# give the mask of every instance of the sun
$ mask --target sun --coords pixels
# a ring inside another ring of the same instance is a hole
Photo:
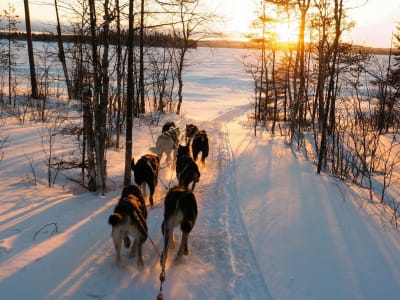
[[[274,29],[276,33],[276,40],[279,42],[296,42],[298,38],[298,32],[296,28],[287,24],[281,23],[276,23],[275,29]]]

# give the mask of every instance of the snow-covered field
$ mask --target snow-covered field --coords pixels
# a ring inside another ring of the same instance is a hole
[[[166,115],[162,121],[173,120],[183,129],[186,123],[193,122],[208,132],[211,142],[210,153],[195,192],[198,201],[199,215],[189,240],[191,254],[179,263],[173,263],[174,250],[170,250],[163,292],[165,300],[214,299],[292,299],[297,300],[398,299],[400,287],[400,236],[377,207],[367,203],[368,195],[363,191],[323,175],[317,175],[310,161],[286,145],[284,137],[271,135],[260,128],[256,138],[246,115],[251,112],[252,83],[238,62],[241,49],[199,49],[194,58],[198,63],[192,65],[185,74],[185,100],[182,107],[183,117]],[[149,210],[148,223],[150,239],[144,245],[144,271],[137,270],[135,259],[128,259],[127,250],[123,250],[122,267],[116,265],[114,249],[110,236],[111,228],[106,222],[121,193],[124,165],[124,151],[107,153],[109,190],[104,196],[83,191],[60,174],[54,187],[48,188],[41,138],[45,126],[39,123],[19,124],[15,118],[3,119],[0,134],[10,137],[0,165],[1,192],[0,198],[0,299],[156,299],[160,286],[160,266],[157,251],[161,250],[161,225],[166,187],[176,184],[174,171],[166,167],[161,170],[161,179],[156,190],[155,201],[157,205]],[[152,128],[143,122],[134,129],[134,156],[138,157],[154,144],[154,134],[161,131],[161,127]],[[76,146],[64,137],[56,137],[56,144],[65,151]],[[37,185],[32,185],[32,168],[36,171]]]

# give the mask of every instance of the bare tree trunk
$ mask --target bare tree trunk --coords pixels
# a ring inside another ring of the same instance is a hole
[[[297,114],[298,120],[298,125],[301,126],[304,121],[304,112],[306,99],[305,98],[306,91],[306,87],[305,56],[305,37],[306,17],[310,4],[310,0],[303,0],[303,4],[300,5],[301,14],[300,31],[299,38],[300,52],[298,53],[299,57],[299,76],[300,76],[299,80],[298,101],[298,110]]]
[[[103,147],[101,144],[102,137],[100,136],[102,131],[103,131],[101,127],[104,126],[104,133],[105,131],[105,126],[100,118],[102,92],[102,88],[98,50],[97,40],[96,23],[96,17],[95,0],[89,0],[90,14],[90,28],[91,36],[92,58],[94,85],[93,99],[94,105],[95,142],[96,162],[96,182],[97,188],[101,188],[104,189],[104,181],[103,183],[104,173],[103,165],[104,157]]]
[[[133,71],[133,60],[134,42],[133,14],[133,10],[134,0],[129,0],[129,14],[128,37],[128,58],[127,81],[127,105],[126,114],[127,112],[126,121],[126,137],[125,160],[124,185],[129,185],[131,182],[131,171],[132,149],[132,138],[133,116],[134,88],[135,90]]]
[[[121,104],[122,90],[122,81],[123,79],[121,67],[122,63],[122,54],[121,31],[121,22],[120,18],[121,14],[119,0],[115,0],[116,12],[116,19],[117,41],[116,49],[117,61],[116,71],[117,73],[117,103],[116,108],[117,112],[116,123],[116,147],[118,150],[120,146],[121,124],[121,112],[122,108]]]
[[[319,151],[318,160],[317,173],[319,174],[322,169],[323,163],[326,157],[328,136],[332,136],[334,134],[335,122],[336,85],[337,83],[337,64],[339,48],[339,43],[342,30],[341,24],[343,15],[343,0],[335,0],[335,8],[334,12],[335,26],[335,36],[332,47],[332,54],[329,71],[329,79],[326,106],[323,117],[322,122],[321,143]]]
[[[141,0],[141,8],[140,17],[141,15],[140,24],[140,28],[139,55],[139,91],[140,99],[139,112],[141,113],[145,113],[145,97],[144,76],[144,50],[143,52],[144,44],[144,0]]]
[[[67,68],[65,56],[64,47],[62,38],[62,34],[59,16],[58,5],[57,0],[54,0],[55,10],[56,10],[57,30],[57,37],[59,54],[58,55],[60,61],[62,65],[63,70],[67,88],[68,98],[71,99],[72,97],[72,87]]]
[[[179,59],[177,76],[178,84],[178,101],[176,113],[177,114],[179,115],[183,99],[183,93],[182,95],[183,89],[183,77],[182,79],[183,66],[185,57],[186,49],[181,49],[181,51],[179,51]]]
[[[278,91],[276,83],[276,76],[277,78],[276,71],[276,65],[275,67],[276,61],[276,50],[275,46],[272,50],[272,75],[271,73],[272,81],[272,86],[274,97],[273,116],[273,120],[271,128],[272,135],[273,134],[275,133],[275,128],[277,120],[278,104]]]
[[[91,90],[88,85],[84,90],[82,99],[83,103],[83,119],[84,141],[87,145],[84,145],[83,156],[83,164],[84,162],[85,152],[85,148],[86,148],[88,163],[87,169],[88,171],[88,190],[92,192],[97,190],[96,176],[95,155],[95,142],[93,126],[93,105],[91,102],[92,98],[92,94]]]
[[[100,64],[101,70],[101,90],[98,107],[96,111],[96,118],[95,122],[97,134],[96,135],[98,142],[96,146],[97,150],[96,152],[97,156],[98,178],[98,184],[104,194],[106,186],[106,140],[107,136],[106,131],[107,110],[108,102],[109,80],[108,71],[109,64],[108,60],[109,50],[109,25],[112,19],[109,13],[109,0],[104,0],[104,12],[103,35],[102,41],[103,43],[103,52],[101,66]]]
[[[24,0],[25,19],[26,27],[27,40],[28,52],[29,64],[30,68],[31,88],[32,89],[31,94],[32,98],[37,99],[38,97],[38,89],[36,75],[34,59],[33,48],[32,35],[30,19],[29,4],[28,0]]]

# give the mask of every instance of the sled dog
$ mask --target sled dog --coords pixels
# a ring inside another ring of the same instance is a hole
[[[161,228],[164,239],[163,252],[161,259],[161,265],[166,263],[168,250],[168,247],[175,248],[174,233],[174,227],[180,226],[182,233],[181,243],[176,257],[178,259],[183,255],[187,256],[189,253],[188,241],[189,235],[195,224],[198,213],[197,206],[197,202],[194,193],[186,188],[178,185],[171,188],[167,193],[164,203],[164,217]]]
[[[204,165],[205,164],[205,160],[208,156],[209,152],[209,140],[207,134],[205,130],[199,130],[195,135],[192,142],[192,152],[194,161],[196,161],[199,153],[201,152],[201,161]]]
[[[179,145],[176,163],[176,176],[180,185],[182,185],[186,188],[188,188],[190,183],[192,183],[191,191],[193,191],[197,182],[199,182],[200,174],[199,168],[190,155],[189,146],[187,145],[185,146]]]
[[[173,121],[169,121],[165,123],[162,127],[162,133],[164,133],[168,131],[168,130],[172,128],[176,128],[176,126],[174,122]]]
[[[167,163],[169,166],[171,164],[172,158],[176,156],[176,151],[179,144],[180,136],[180,130],[177,126],[172,128],[158,136],[157,139],[155,147],[151,147],[150,150],[151,151],[157,155],[161,162],[162,156],[164,154],[165,154]]]
[[[116,262],[119,266],[121,263],[121,245],[123,240],[126,248],[129,248],[130,244],[129,236],[134,237],[134,242],[129,254],[129,257],[133,257],[137,254],[137,264],[138,268],[142,269],[144,265],[142,255],[142,246],[148,236],[148,232],[146,220],[147,218],[147,212],[142,193],[139,187],[131,185],[123,188],[121,197],[113,212],[109,217],[108,222],[112,227],[112,238],[114,243],[116,254]]]
[[[145,154],[135,164],[134,157],[131,163],[131,168],[134,174],[134,178],[137,185],[141,187],[144,194],[146,190],[146,183],[149,188],[150,193],[149,198],[150,206],[153,206],[153,197],[158,181],[158,177],[160,161],[157,155],[151,154]]]
[[[191,142],[196,133],[199,131],[197,126],[193,124],[186,124],[185,133],[186,139],[186,143],[188,146]]]

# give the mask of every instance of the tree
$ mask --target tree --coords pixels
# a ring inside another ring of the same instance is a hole
[[[211,32],[207,28],[212,20],[216,19],[215,15],[211,13],[203,12],[199,9],[200,0],[156,0],[164,9],[166,13],[170,15],[171,19],[170,23],[177,48],[175,61],[177,68],[178,92],[177,90],[178,100],[176,114],[180,114],[180,110],[183,99],[183,72],[185,65],[188,51],[196,46],[197,41],[207,36]]]
[[[8,9],[3,10],[3,16],[6,24],[0,30],[5,30],[8,34],[8,38],[6,47],[1,47],[0,52],[0,66],[8,71],[8,104],[11,104],[13,89],[14,84],[12,78],[12,74],[15,67],[15,61],[16,59],[15,50],[18,50],[22,45],[16,41],[16,39],[12,37],[12,33],[18,31],[16,26],[18,22],[17,19],[18,16],[15,13],[15,8],[9,1],[8,5]]]
[[[60,62],[61,62],[64,74],[65,80],[67,86],[67,90],[69,99],[73,98],[72,97],[72,87],[68,72],[65,55],[64,47],[60,22],[58,4],[57,0],[54,0],[54,4],[56,13],[56,18],[57,24],[56,29],[57,27],[57,33],[58,51],[59,51],[58,55]]]
[[[334,131],[336,119],[335,114],[336,106],[337,90],[339,66],[339,61],[340,55],[343,50],[340,44],[341,36],[345,28],[345,9],[343,4],[343,0],[335,0],[333,10],[333,27],[334,29],[332,47],[329,51],[329,62],[325,61],[329,66],[327,74],[328,85],[327,96],[325,103],[325,108],[323,111],[323,115],[319,117],[322,118],[321,140],[319,150],[318,159],[317,174],[321,172],[326,155],[327,138],[334,135]]]
[[[145,0],[141,0],[140,17],[139,38],[139,89],[140,103],[138,106],[140,113],[145,113],[145,96],[144,75],[144,15],[145,17],[144,4]]]
[[[129,0],[128,25],[128,39],[127,43],[128,51],[127,83],[127,96],[126,121],[125,158],[124,181],[125,186],[131,184],[131,175],[132,145],[132,137],[133,117],[134,91],[135,87],[134,82],[134,69],[133,71],[134,56],[134,0]]]
[[[391,99],[389,107],[389,112],[393,113],[394,102],[395,103],[400,101],[400,24],[395,27],[397,31],[394,35],[394,46],[397,47],[398,52],[394,55],[393,60],[393,66],[390,66],[390,71],[389,81],[390,85],[393,89],[393,92],[391,96]],[[394,122],[395,116],[392,115],[390,119]]]
[[[33,48],[32,35],[31,25],[30,18],[29,4],[28,0],[24,0],[25,19],[26,29],[27,42],[28,50],[29,65],[30,69],[31,87],[31,94],[32,98],[37,99],[39,95],[38,94],[38,89],[36,76],[35,67]]]

